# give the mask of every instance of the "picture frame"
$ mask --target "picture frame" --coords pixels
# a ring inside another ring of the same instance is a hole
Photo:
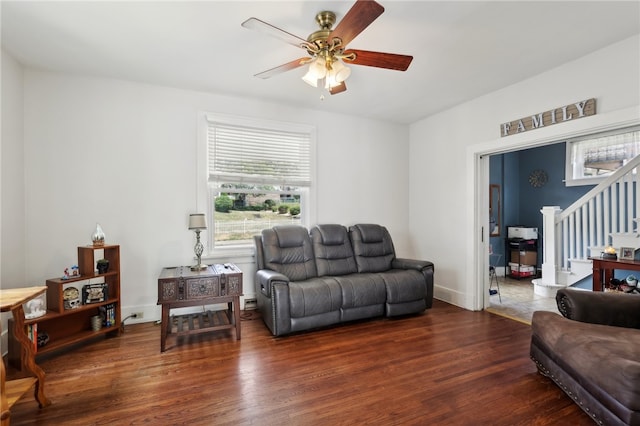
[[[489,233],[490,237],[496,237],[500,236],[501,222],[501,211],[500,196],[501,192],[500,189],[500,185],[496,184],[490,184],[489,205],[489,212],[490,220]]]
[[[619,258],[619,259],[624,260],[634,260],[635,254],[635,248],[629,247],[621,247],[619,253],[620,253]]]

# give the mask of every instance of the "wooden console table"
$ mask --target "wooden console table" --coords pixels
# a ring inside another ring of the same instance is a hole
[[[625,270],[640,271],[640,261],[634,260],[606,259],[593,257],[588,258],[593,262],[593,291],[603,291],[606,286],[610,281],[613,276],[613,270]]]
[[[11,312],[13,317],[13,334],[21,346],[21,358],[23,369],[31,376],[14,380],[6,381],[6,374],[4,362],[0,362],[0,396],[1,412],[0,417],[2,426],[8,426],[10,422],[10,408],[35,384],[34,395],[41,409],[51,404],[44,394],[44,383],[45,375],[43,371],[35,362],[33,344],[25,332],[25,322],[23,304],[47,291],[47,286],[32,287],[0,290],[0,312]]]
[[[242,294],[242,271],[234,265],[228,263],[212,265],[201,271],[191,271],[190,267],[184,266],[163,269],[158,279],[158,300],[157,304],[162,305],[161,330],[161,352],[166,351],[166,341],[169,334],[182,335],[187,335],[220,330],[235,329],[237,339],[241,339],[239,298]],[[170,310],[176,308],[210,305],[228,303],[228,309],[224,311],[206,312],[170,317]]]

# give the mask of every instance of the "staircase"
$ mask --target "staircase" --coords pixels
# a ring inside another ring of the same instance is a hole
[[[607,245],[617,249],[621,247],[640,248],[640,234],[636,233],[637,226],[636,219],[640,214],[640,196],[637,189],[640,181],[636,168],[640,163],[638,155],[562,212],[558,206],[547,206],[542,208],[543,220],[543,237],[542,274],[541,278],[533,280],[535,293],[542,296],[553,297],[558,288],[570,286],[592,274],[592,266],[589,257],[598,257]]]

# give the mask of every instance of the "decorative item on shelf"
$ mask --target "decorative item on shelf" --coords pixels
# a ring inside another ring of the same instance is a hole
[[[109,260],[105,259],[99,259],[97,262],[96,266],[97,266],[98,273],[103,274],[107,272],[109,268]]]
[[[80,305],[79,290],[75,287],[67,287],[63,292],[64,309],[66,310],[78,308]]]
[[[43,331],[42,331],[38,333],[37,338],[37,347],[42,347],[46,345],[49,341],[49,336],[47,332]]]
[[[99,307],[101,320],[102,320],[103,326],[108,327],[114,326],[116,323],[116,317],[115,304],[112,303]]]
[[[614,260],[617,259],[616,249],[610,246],[607,246],[602,253],[601,256],[602,259]]]
[[[105,240],[105,235],[100,225],[101,224],[96,223],[96,228],[91,238],[92,240],[93,246],[104,246]]]
[[[632,247],[621,247],[619,252],[620,254],[619,258],[622,260],[634,260],[635,254],[635,249]]]
[[[630,275],[626,277],[626,279],[621,283],[620,288],[620,290],[626,293],[632,293],[636,291],[637,289],[638,280],[634,275]]]
[[[46,315],[46,292],[28,301],[27,303],[23,304],[23,307],[25,319],[32,319],[40,317]]]
[[[102,316],[98,315],[91,317],[91,327],[93,331],[99,331],[102,327],[103,320]]]
[[[71,267],[67,268],[64,270],[62,279],[64,280],[74,278],[78,278],[81,276],[79,272],[79,268],[78,265],[72,265]]]
[[[620,292],[620,286],[622,285],[622,281],[618,279],[612,277],[609,282],[609,284],[605,287],[604,291],[613,292]]]
[[[106,300],[108,296],[108,284],[89,284],[83,286],[83,295],[82,300],[84,304],[98,303]]]
[[[207,269],[207,265],[203,265],[201,262],[201,258],[204,248],[204,247],[200,240],[200,231],[207,229],[206,223],[206,219],[204,214],[190,214],[189,221],[189,229],[195,231],[196,235],[196,243],[194,249],[195,254],[197,258],[197,264],[191,267],[191,271],[196,271],[203,270]]]

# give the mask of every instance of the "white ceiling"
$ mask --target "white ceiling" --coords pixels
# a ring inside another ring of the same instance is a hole
[[[315,14],[323,10],[335,11],[339,23],[354,1],[177,1],[107,2],[1,1],[2,46],[20,62],[28,67],[87,75],[109,77],[180,88],[264,99],[310,108],[350,114],[402,123],[409,123],[477,97],[523,80],[621,40],[640,33],[640,1],[510,1],[414,1],[380,0],[386,11],[348,45],[352,48],[413,55],[414,59],[406,73],[354,65],[344,93],[320,99],[320,92],[302,82],[303,67],[262,81],[252,75],[306,55],[304,51],[274,38],[240,27],[248,17],[256,17],[303,38],[317,29]]]

